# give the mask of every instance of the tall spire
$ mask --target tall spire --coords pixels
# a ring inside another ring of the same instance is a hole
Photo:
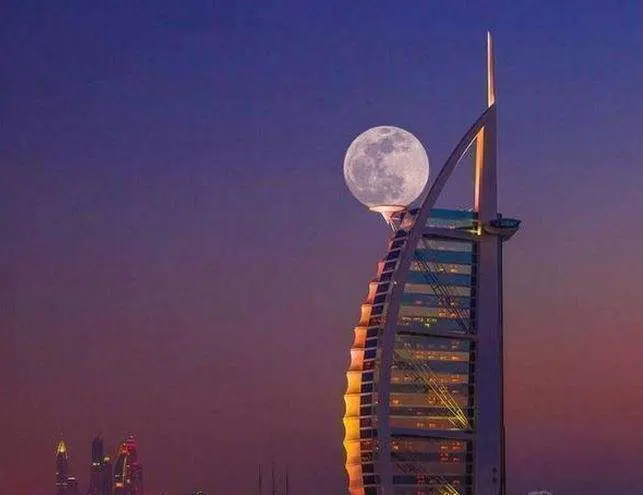
[[[69,462],[66,443],[61,439],[57,445],[55,461],[56,459],[56,495],[64,495],[69,493]]]
[[[487,35],[487,91],[488,107],[491,107],[495,102],[495,62],[493,48],[493,42],[492,37],[490,32],[488,30]]]

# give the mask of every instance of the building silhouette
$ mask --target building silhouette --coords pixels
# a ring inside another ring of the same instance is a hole
[[[104,456],[103,461],[104,471],[104,475],[102,479],[101,491],[101,495],[112,495],[113,487],[113,467],[111,458],[108,456]]]
[[[349,484],[348,493],[354,495],[505,495],[503,387],[502,244],[518,230],[520,221],[501,217],[497,204],[496,149],[496,111],[492,44],[489,36],[487,54],[488,75],[487,108],[461,139],[444,165],[419,208],[403,211],[392,219],[393,232],[385,258],[378,264],[376,276],[370,285],[354,335],[347,381],[344,443]],[[470,148],[474,155],[470,185],[473,208],[469,210],[440,209],[435,205],[453,172]]]
[[[67,492],[66,490],[67,495],[80,495],[78,481],[75,477],[71,476],[67,478]]]
[[[282,470],[277,468],[274,462],[271,462],[270,476],[264,485],[262,467],[259,463],[257,474],[255,490],[255,495],[262,495],[266,492],[272,495],[290,495],[290,473],[288,468]]]
[[[91,456],[89,484],[87,495],[111,495],[112,491],[112,479],[111,458],[104,453],[104,442],[102,436],[98,434],[92,442],[91,451]]]
[[[67,448],[64,441],[60,439],[56,451],[56,495],[66,495],[67,493],[69,469],[69,461],[67,452]]]
[[[134,436],[130,435],[124,443],[120,447],[113,469],[113,495],[143,495],[143,470],[142,466],[138,460],[138,455],[136,442]]]
[[[69,465],[70,465],[67,446],[63,440],[59,441],[56,451],[56,495],[79,495],[78,480],[69,474]]]

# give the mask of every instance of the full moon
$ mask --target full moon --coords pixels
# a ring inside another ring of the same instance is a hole
[[[426,151],[418,139],[411,133],[401,128],[390,126],[378,126],[363,132],[349,146],[344,161],[344,176],[348,188],[359,201],[371,209],[376,210],[395,208],[400,209],[409,205],[420,196],[428,180],[429,174],[429,161]]]

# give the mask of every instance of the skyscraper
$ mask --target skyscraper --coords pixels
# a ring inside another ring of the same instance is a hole
[[[126,441],[121,446],[114,466],[113,479],[113,495],[143,495],[143,469],[138,460],[138,455],[136,443],[134,436],[130,435]]]
[[[113,470],[112,461],[109,456],[104,456],[103,460],[104,474],[102,479],[101,490],[101,495],[112,495],[113,479]]]
[[[376,278],[371,282],[354,335],[347,380],[344,447],[350,495],[505,495],[503,386],[502,279],[502,246],[518,229],[520,221],[501,217],[497,205],[496,149],[496,110],[492,44],[489,36],[487,59],[488,71],[487,108],[460,140],[435,180],[420,207],[401,212],[394,218],[388,253],[378,265]],[[470,181],[473,206],[471,210],[437,209],[436,203],[453,172],[471,147],[475,156]]]
[[[101,435],[97,435],[92,442],[91,451],[90,476],[90,481],[87,495],[111,495],[112,483],[111,459],[104,455],[104,443]]]
[[[58,444],[56,451],[56,495],[79,495],[77,479],[69,474],[69,459],[67,447],[64,441],[62,439]]]
[[[66,490],[67,495],[80,495],[78,482],[77,478],[71,476],[67,478],[67,492]]]
[[[97,435],[92,442],[90,471],[88,495],[101,495],[101,480],[103,473],[103,441],[101,437]]]
[[[69,473],[69,461],[67,453],[67,448],[63,440],[59,441],[56,451],[56,495],[66,495],[67,491],[67,481]]]

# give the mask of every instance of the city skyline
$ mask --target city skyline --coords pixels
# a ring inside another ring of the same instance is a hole
[[[136,440],[133,434],[127,435],[124,441],[116,445],[114,460],[106,452],[103,435],[100,433],[92,439],[86,464],[77,462],[72,474],[69,450],[64,438],[60,439],[56,448],[56,475],[55,479],[56,495],[143,495],[143,467],[139,460]],[[78,469],[78,463],[83,467]]]
[[[0,460],[0,492],[18,495],[52,495],[54,452],[62,431],[72,456],[72,475],[89,475],[78,463],[98,429],[110,440],[132,430],[143,447],[146,491],[184,494],[193,487],[239,495],[253,491],[257,464],[289,466],[291,491],[308,490],[309,495],[342,494],[347,485],[342,438],[347,351],[365,286],[386,247],[383,223],[356,205],[343,184],[340,161],[352,138],[364,128],[389,124],[408,129],[426,144],[432,165],[442,164],[483,103],[484,33],[495,34],[499,101],[500,206],[527,226],[505,251],[506,405],[508,491],[521,494],[542,486],[556,494],[602,495],[605,486],[624,495],[639,495],[643,439],[636,429],[623,438],[623,427],[640,424],[642,405],[638,351],[643,310],[637,300],[642,273],[637,259],[643,236],[635,227],[641,202],[643,144],[636,133],[643,106],[638,89],[643,86],[641,12],[638,5],[484,2],[473,5],[413,1],[401,4],[250,2],[85,2],[73,0],[64,3],[11,1],[3,5],[2,162],[0,169],[0,334],[0,391],[5,398],[0,414],[6,449]]]

